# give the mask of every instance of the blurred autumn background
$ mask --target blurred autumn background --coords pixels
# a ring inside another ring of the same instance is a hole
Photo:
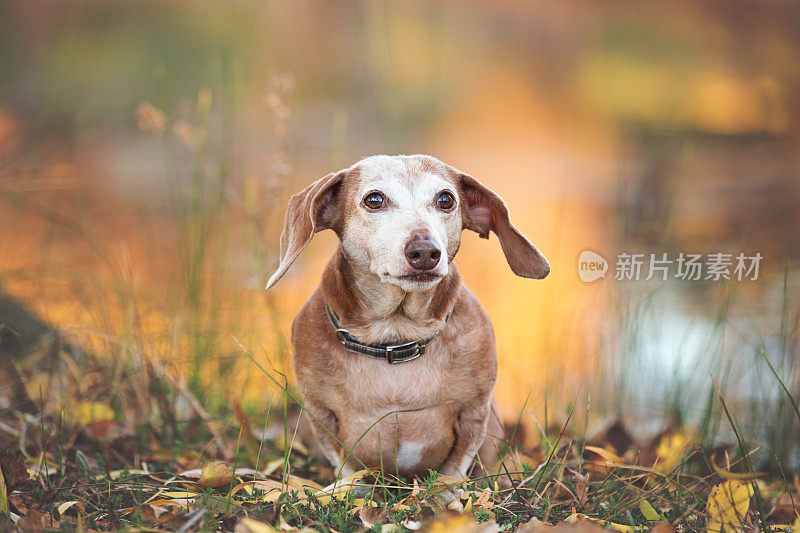
[[[40,409],[91,422],[107,409],[125,433],[139,431],[141,421],[169,412],[178,438],[189,418],[200,415],[234,428],[234,405],[262,416],[269,401],[282,395],[249,358],[291,376],[288,334],[292,318],[313,290],[337,240],[331,231],[320,233],[275,290],[262,290],[275,262],[287,197],[319,177],[375,153],[429,153],[479,178],[508,201],[514,222],[551,259],[552,276],[538,283],[513,276],[494,237],[487,242],[467,233],[457,261],[467,282],[493,319],[501,365],[496,395],[504,418],[528,428],[527,440],[569,416],[592,430],[620,418],[638,436],[651,436],[667,425],[730,441],[733,436],[718,399],[721,394],[763,463],[800,468],[800,426],[786,391],[800,396],[798,259],[800,243],[800,5],[792,2],[422,2],[6,2],[0,3],[0,299],[5,327],[0,352],[10,372],[0,384],[0,411],[24,396]],[[614,281],[614,258],[621,252],[763,254],[757,281]],[[577,255],[588,248],[611,262],[607,278],[585,284],[577,278]],[[161,379],[189,393],[164,406],[154,381]]]

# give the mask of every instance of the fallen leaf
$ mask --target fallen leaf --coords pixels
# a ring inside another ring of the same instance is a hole
[[[418,496],[420,494],[421,490],[418,483],[417,479],[415,478],[413,482],[413,486],[411,494],[411,497],[414,498]]]
[[[8,521],[10,518],[10,514],[8,497],[8,493],[2,470],[0,468],[0,520],[4,521]]]
[[[107,473],[108,478],[115,481],[124,475],[151,475],[151,472],[145,470],[137,469],[128,469],[124,470],[120,469],[121,470],[113,470]]]
[[[73,424],[86,425],[100,421],[115,420],[115,412],[107,403],[94,401],[78,400],[67,404],[64,408],[65,418]]]
[[[137,507],[136,509],[143,519],[148,522],[154,522],[158,520],[165,513],[170,512],[167,508],[162,506],[146,504],[141,504],[143,505]],[[122,512],[119,514],[128,514]]]
[[[680,463],[693,446],[697,439],[696,435],[689,432],[675,431],[667,431],[661,438],[656,448],[656,455],[658,459],[655,469],[664,473],[672,472]]]
[[[17,495],[12,495],[8,497],[10,503],[16,510],[20,515],[26,515],[29,508],[29,504],[25,502],[22,498]]]
[[[382,522],[388,513],[387,509],[379,507],[361,507],[356,513],[364,526],[371,529],[377,523]]]
[[[8,491],[12,490],[29,479],[28,471],[25,466],[23,455],[18,451],[4,450],[0,452],[0,468]]]
[[[499,528],[495,522],[477,522],[471,515],[465,514],[442,514],[427,524],[423,530],[428,533],[449,533],[453,532],[466,533],[491,533],[498,532]]]
[[[467,513],[471,513],[472,511],[472,497],[469,497],[466,504],[463,505],[463,512]]]
[[[164,491],[166,492],[161,492],[156,496],[172,499],[185,499],[196,498],[199,494],[195,492],[185,491]]]
[[[614,465],[619,465],[623,464],[623,459],[611,451],[600,447],[586,445],[584,449],[599,455],[602,460],[606,463]]]
[[[32,509],[23,517],[18,521],[16,525],[21,531],[42,532],[46,529],[55,529],[60,527],[60,523],[54,520],[51,514]]]
[[[196,483],[202,488],[213,488],[222,486],[226,484],[230,484],[233,477],[233,471],[231,467],[225,463],[216,461],[206,464],[202,469],[201,474]]]
[[[653,527],[648,533],[675,533],[675,530],[670,526],[664,522],[660,522]]]
[[[430,494],[434,494],[441,491],[451,488],[456,487],[466,482],[466,479],[454,476],[444,475],[440,474],[436,479],[437,484],[430,490]]]
[[[589,521],[594,522],[606,528],[609,528],[622,533],[630,533],[642,531],[646,528],[640,527],[629,526],[612,522],[602,519],[587,516],[586,514],[576,513],[566,518],[564,522],[571,523],[579,523],[583,521]]]
[[[357,482],[371,474],[371,471],[364,469],[356,472],[348,476],[329,485],[316,493],[315,496],[322,506],[329,503],[333,497],[341,498],[358,486]]]
[[[583,507],[588,503],[588,485],[584,482],[580,481],[576,483],[575,491],[577,499],[580,506]]]
[[[707,507],[707,512],[709,516],[707,528],[707,533],[720,533],[725,529],[744,529],[743,519],[749,510],[750,500],[753,495],[753,489],[751,484],[736,480],[728,480],[713,488],[708,498]]]
[[[647,500],[644,499],[639,502],[639,508],[642,514],[647,521],[655,523],[663,519],[661,516],[652,506]]]
[[[157,499],[147,503],[147,505],[158,507],[162,507],[168,510],[173,509],[171,510],[181,509],[190,510],[194,503],[195,499],[193,498],[189,498],[185,499]]]
[[[162,513],[158,518],[156,522],[159,526],[169,529],[174,530],[183,525],[185,521],[186,515],[183,509],[177,510],[179,509],[173,509]]]
[[[233,533],[274,533],[278,531],[277,529],[270,525],[249,517],[244,517],[236,526]]]
[[[61,504],[57,508],[59,515],[63,515],[66,511],[73,507],[79,508],[82,513],[86,511],[83,503],[79,501],[68,501]]]
[[[290,474],[286,478],[287,483],[292,489],[297,490],[302,494],[305,488],[307,488],[313,492],[318,492],[325,489],[319,484],[313,481]]]

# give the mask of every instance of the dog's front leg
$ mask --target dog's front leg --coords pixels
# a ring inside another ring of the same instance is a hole
[[[311,416],[312,421],[311,428],[320,450],[324,456],[330,463],[334,469],[334,474],[337,476],[341,475],[345,477],[353,473],[353,469],[344,463],[341,446],[334,437],[338,435],[338,419],[333,411],[316,402],[306,399],[305,408]]]
[[[440,474],[462,477],[467,477],[471,465],[479,449],[485,440],[488,420],[491,408],[491,400],[485,400],[477,405],[465,408],[459,413],[455,444],[444,463],[440,469]]]
[[[441,474],[463,478],[468,476],[470,467],[486,437],[488,420],[491,409],[491,399],[487,399],[474,406],[466,407],[459,413],[455,444],[439,471]],[[447,489],[439,493],[439,500],[444,506],[461,505],[456,499],[456,492],[452,489]]]

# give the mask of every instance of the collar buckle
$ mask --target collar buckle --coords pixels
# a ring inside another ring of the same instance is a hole
[[[348,337],[352,337],[349,331],[345,328],[337,327],[335,330],[337,338],[341,344],[345,345],[347,341]]]
[[[390,345],[382,347],[386,353],[386,360],[391,364],[409,361],[421,356],[425,353],[425,344],[416,341],[406,343],[397,345]],[[408,351],[409,350],[413,350],[410,354],[401,358],[396,358],[395,353]]]

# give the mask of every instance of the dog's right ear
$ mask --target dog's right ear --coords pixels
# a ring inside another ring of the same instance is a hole
[[[310,242],[314,234],[325,229],[335,229],[338,225],[340,218],[339,202],[337,196],[346,171],[328,174],[292,196],[290,200],[280,241],[280,261],[279,266],[266,285],[266,289],[272,287],[286,272],[300,253]]]

